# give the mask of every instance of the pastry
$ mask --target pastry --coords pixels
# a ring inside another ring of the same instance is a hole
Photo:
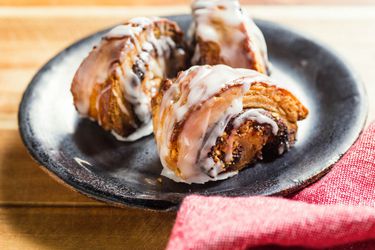
[[[132,19],[123,25],[117,26],[104,36],[99,45],[92,50],[79,67],[74,77],[71,88],[76,109],[82,115],[98,122],[98,124],[106,130],[110,131],[120,140],[127,140],[131,141],[152,133],[151,110],[150,102],[152,97],[157,93],[160,83],[164,77],[173,77],[180,70],[186,67],[187,59],[186,48],[182,32],[176,23],[162,18],[148,18],[141,17]]]
[[[163,81],[160,92],[152,99],[153,124],[155,137],[159,154],[163,167],[162,175],[179,182],[194,183],[203,183],[208,181],[224,179],[234,175],[241,169],[265,156],[278,156],[289,150],[296,140],[297,122],[307,117],[308,111],[293,94],[286,90],[275,86],[271,79],[265,75],[253,70],[245,69],[235,69],[225,65],[205,66],[192,66],[186,71],[180,72],[176,80],[167,80]]]
[[[235,68],[245,68],[255,70],[265,74],[269,73],[266,44],[262,33],[252,20],[241,8],[238,0],[195,0],[192,4],[192,10],[193,20],[190,32],[192,39],[192,45],[194,48],[194,54],[192,58],[192,65],[202,65],[206,64],[210,65],[221,64],[225,64]]]

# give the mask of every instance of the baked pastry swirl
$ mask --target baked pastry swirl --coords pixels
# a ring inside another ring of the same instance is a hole
[[[71,88],[75,106],[80,114],[97,121],[105,130],[110,130],[119,140],[135,140],[152,132],[151,112],[150,99],[157,93],[160,83],[164,77],[173,77],[187,65],[187,54],[182,32],[176,23],[162,18],[149,18],[141,17],[132,19],[123,25],[117,26],[104,36],[99,45],[92,50],[79,67],[74,77]]]
[[[158,150],[163,167],[162,174],[176,181],[190,183],[202,183],[212,180],[223,179],[234,175],[241,169],[265,155],[280,155],[287,151],[295,142],[297,130],[297,121],[304,119],[309,111],[301,104],[299,100],[288,91],[274,85],[268,77],[254,70],[242,69],[235,69],[225,65],[219,65],[211,66],[192,66],[188,71],[180,72],[176,80],[165,80],[162,84],[160,92],[152,99],[152,105],[154,133]]]
[[[221,64],[225,64],[235,68],[243,68],[252,69],[268,75],[268,68],[267,47],[262,33],[252,20],[241,8],[238,0],[195,0],[192,4],[193,23],[191,28],[192,40],[192,45],[194,48],[194,54],[192,58],[192,65],[202,65],[206,64],[210,65]]]

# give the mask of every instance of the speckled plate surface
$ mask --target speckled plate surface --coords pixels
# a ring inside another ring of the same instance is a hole
[[[258,20],[256,22],[264,34],[267,41],[272,68],[272,77],[284,87],[291,90],[310,110],[310,115],[306,120],[301,122],[297,143],[293,149],[283,156],[271,162],[261,162],[240,172],[237,176],[222,181],[212,182],[201,185],[190,185],[174,182],[163,177],[161,183],[157,181],[162,168],[157,153],[154,140],[152,135],[132,143],[120,142],[93,122],[80,118],[74,108],[72,97],[69,90],[73,74],[82,60],[105,31],[99,32],[72,45],[53,58],[36,74],[24,94],[19,111],[19,125],[21,134],[25,144],[32,156],[51,174],[76,190],[91,197],[118,205],[126,205],[151,209],[166,210],[176,209],[183,198],[192,193],[207,195],[242,196],[261,195],[287,195],[322,177],[358,137],[365,123],[367,108],[366,96],[363,86],[350,69],[336,55],[326,48],[313,41],[274,23]],[[192,19],[189,15],[169,17],[178,22],[185,31]]]

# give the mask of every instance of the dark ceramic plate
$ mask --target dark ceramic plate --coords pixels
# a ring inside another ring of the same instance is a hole
[[[35,76],[25,92],[19,111],[19,123],[21,135],[30,153],[44,168],[70,186],[91,197],[118,205],[125,205],[162,210],[175,209],[184,197],[193,193],[207,195],[239,196],[289,194],[316,180],[327,172],[330,168],[353,143],[359,135],[365,123],[367,108],[365,92],[361,82],[356,78],[351,69],[329,50],[313,41],[274,23],[258,20],[257,23],[265,35],[272,64],[273,77],[295,93],[310,111],[309,118],[300,123],[298,141],[293,149],[285,155],[270,162],[261,162],[240,172],[237,176],[221,181],[192,185],[177,183],[162,177],[162,184],[157,181],[162,168],[157,154],[154,140],[152,135],[132,143],[120,142],[93,122],[80,118],[73,106],[70,85],[74,73],[79,64],[106,30],[95,34],[74,44],[60,53],[47,63]],[[191,20],[190,16],[174,16],[170,19],[177,21],[185,31]]]

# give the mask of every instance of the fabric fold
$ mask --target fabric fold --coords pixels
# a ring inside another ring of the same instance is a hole
[[[272,246],[341,249],[375,249],[375,196],[375,122],[373,122],[346,154],[341,159],[326,176],[316,183],[306,188],[289,199],[276,197],[240,197],[236,198],[220,197],[189,196],[183,202],[178,213],[174,227],[171,234],[167,249],[245,249]]]

